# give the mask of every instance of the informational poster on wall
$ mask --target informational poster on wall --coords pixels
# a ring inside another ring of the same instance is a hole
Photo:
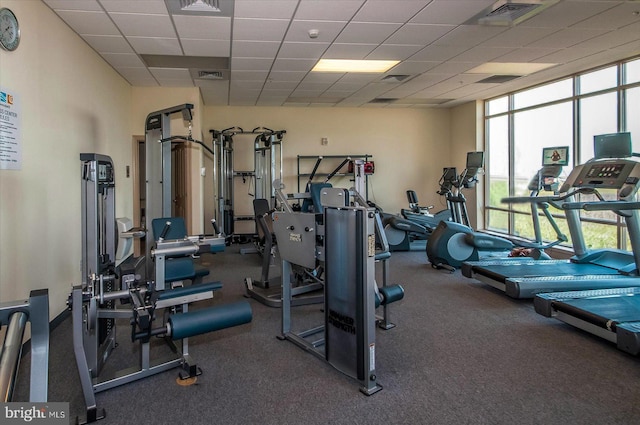
[[[18,97],[13,91],[0,87],[0,169],[6,169],[17,170],[21,169],[22,154],[20,132],[20,115]]]

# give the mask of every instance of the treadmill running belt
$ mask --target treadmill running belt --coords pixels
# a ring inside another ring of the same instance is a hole
[[[586,319],[581,313],[585,313],[590,316],[596,316],[607,322],[619,323],[636,321],[640,321],[640,296],[622,296],[618,297],[601,297],[570,299],[553,302],[553,306],[556,310],[575,315],[580,318]],[[592,319],[587,321],[603,327],[607,327],[606,323],[602,323],[598,320],[596,324]]]
[[[561,261],[551,264],[538,264],[534,261],[529,263],[514,265],[505,264],[485,266],[473,266],[473,272],[504,282],[506,278],[518,278],[548,276],[552,276],[575,275],[573,276],[587,275],[618,274],[617,270],[606,267],[585,263],[581,264]],[[496,277],[502,277],[498,280]]]

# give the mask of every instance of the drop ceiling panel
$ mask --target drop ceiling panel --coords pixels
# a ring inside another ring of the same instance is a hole
[[[270,72],[268,79],[277,82],[299,82],[307,75],[307,71],[280,71],[274,70]]]
[[[356,44],[334,43],[329,46],[322,58],[337,59],[363,59],[378,46],[375,44]]]
[[[362,5],[365,0],[327,0],[323,1],[311,0],[304,0],[299,3],[294,19],[307,20],[347,21],[350,20]]]
[[[127,13],[110,13],[110,16],[125,36],[150,37],[161,37],[170,38],[176,36],[171,20],[168,15],[147,15]]]
[[[428,3],[425,1],[399,0],[378,0],[374,1],[367,1],[354,17],[354,21],[359,22],[391,22],[402,23],[406,22],[422,9]]]
[[[268,71],[231,71],[231,80],[244,81],[257,81],[259,80],[264,81],[268,75]]]
[[[505,55],[514,50],[513,48],[497,47],[490,47],[476,46],[450,59],[450,61],[459,62],[485,62],[492,61],[496,58]]]
[[[126,67],[122,67],[117,70],[128,80],[132,85],[134,80],[136,85],[144,82],[144,86],[157,86],[158,84],[151,74],[147,68],[134,67],[132,68]]]
[[[243,58],[233,57],[231,60],[231,69],[234,70],[258,71],[263,70],[269,71],[273,63],[273,59],[263,58]]]
[[[624,27],[618,31],[613,32],[608,32],[604,34],[576,44],[572,47],[590,49],[599,51],[600,50],[604,50],[615,47],[637,40],[640,33],[640,19],[638,22]]]
[[[106,11],[111,12],[139,13],[148,14],[161,14],[168,15],[168,13],[164,0],[139,0],[133,1],[111,0],[100,0],[100,2]]]
[[[467,50],[471,46],[458,45],[460,46],[445,46],[432,44],[415,53],[409,60],[414,61],[436,61],[440,62],[445,61]]]
[[[173,55],[178,56],[183,54],[178,41],[176,38],[161,38],[139,37],[126,37],[136,52],[140,54],[165,55]]]
[[[73,10],[96,11],[102,11],[101,7],[96,0],[86,0],[81,2],[77,0],[43,0],[48,6],[55,10]]]
[[[294,58],[317,59],[321,57],[328,47],[330,43],[301,42],[283,42],[278,54],[278,58]]]
[[[297,0],[271,0],[267,1],[261,0],[236,0],[234,14],[238,18],[260,18],[267,19],[271,18],[282,19],[289,19],[292,17],[297,5]]]
[[[376,43],[381,43],[402,26],[402,24],[396,23],[378,23],[356,22],[351,22],[345,27],[336,40],[337,43],[365,43],[369,44]]]
[[[265,83],[263,90],[290,92],[296,88],[300,81],[276,81],[269,78]]]
[[[65,10],[61,10],[56,12],[63,20],[79,34],[84,35],[120,35],[118,29],[109,18],[107,14],[103,12],[83,11]]]
[[[340,79],[346,74],[342,73],[309,72],[305,77],[303,81],[305,82],[326,83],[334,83],[340,80]]]
[[[275,71],[310,71],[315,65],[318,61],[311,59],[276,59],[273,65],[272,69]]]
[[[458,24],[466,21],[487,7],[493,4],[496,0],[448,0],[444,1],[433,1],[427,5],[424,9],[411,19],[410,23],[433,24]]]
[[[174,15],[173,19],[179,37],[198,39],[230,40],[231,28],[231,17],[192,16],[182,15]]]
[[[286,34],[285,41],[296,42],[302,42],[309,41],[329,43],[334,41],[337,36],[346,25],[346,21],[302,21],[294,20],[291,24]],[[309,36],[309,31],[313,29],[318,30],[318,37],[312,40]]]
[[[422,45],[404,45],[382,44],[367,56],[366,59],[375,60],[404,60],[410,57],[418,51],[422,49]]]
[[[566,28],[578,23],[589,18],[614,6],[613,2],[603,1],[574,1],[567,0],[559,2],[545,10],[544,12],[523,22],[520,26],[535,27],[560,28]]]
[[[281,41],[283,38],[289,24],[289,20],[275,19],[254,19],[234,18],[233,25],[233,40],[242,40],[253,41],[257,40],[266,41]]]
[[[101,56],[115,68],[124,67],[136,67],[145,68],[145,65],[139,57],[138,55],[130,53],[105,53]]]
[[[405,74],[414,75],[421,74],[431,69],[441,63],[437,61],[404,61],[392,68],[389,72],[391,74]]]
[[[502,56],[498,57],[493,61],[500,62],[530,62],[534,61],[543,62],[547,61],[540,59],[553,53],[563,51],[566,49],[546,48],[526,48],[521,48],[513,50]],[[552,63],[556,63],[558,61],[551,61]]]
[[[567,28],[552,34],[530,44],[526,47],[533,47],[546,48],[550,47],[561,48],[567,48],[594,37],[601,35],[608,31],[601,29],[591,29]]]
[[[550,35],[560,30],[556,28],[547,28],[531,27],[515,26],[517,27],[510,28],[494,37],[491,38],[482,43],[482,46],[491,47],[521,47],[529,45],[539,39]]]
[[[460,25],[436,41],[434,44],[448,46],[460,46],[473,47],[505,31],[507,28],[502,27],[478,26],[474,25]]]
[[[190,56],[219,57],[228,57],[230,54],[230,40],[205,40],[187,39],[183,38],[181,41],[185,55]]]
[[[444,62],[430,70],[429,73],[433,73],[456,74],[463,73],[483,63],[479,61],[475,62],[460,62],[448,61]]]
[[[232,46],[232,53],[234,57],[261,58],[275,58],[281,44],[280,42],[272,41],[233,41]]]
[[[456,26],[448,25],[438,25],[416,24],[406,24],[386,40],[386,43],[395,44],[413,44],[428,45],[453,30]]]
[[[606,10],[588,19],[582,21],[575,24],[574,27],[579,28],[589,28],[616,29],[639,21],[639,16],[633,13],[640,12],[640,3],[636,2],[624,2],[615,7]]]
[[[124,37],[120,36],[107,36],[85,35],[81,37],[95,50],[100,53],[135,53]]]

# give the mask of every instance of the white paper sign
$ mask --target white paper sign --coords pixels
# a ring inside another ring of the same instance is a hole
[[[18,99],[14,92],[0,87],[0,169],[10,169],[17,170],[21,169],[22,154],[20,134],[20,116]]]

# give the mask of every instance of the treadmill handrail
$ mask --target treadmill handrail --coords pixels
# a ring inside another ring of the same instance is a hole
[[[640,209],[640,202],[616,201],[607,201],[603,202],[570,202],[562,204],[562,208],[566,210],[571,210],[582,209],[586,211],[602,211],[606,210],[615,211],[620,211]]]

